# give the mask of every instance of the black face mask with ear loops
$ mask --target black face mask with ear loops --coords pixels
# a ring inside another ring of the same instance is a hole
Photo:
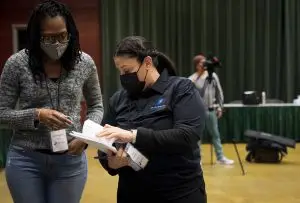
[[[122,84],[123,88],[127,91],[129,95],[137,97],[135,96],[137,96],[142,92],[145,87],[145,80],[148,73],[148,69],[145,76],[144,81],[139,81],[138,76],[137,74],[141,67],[141,65],[137,71],[133,73],[129,73],[121,75],[120,76],[121,86]]]

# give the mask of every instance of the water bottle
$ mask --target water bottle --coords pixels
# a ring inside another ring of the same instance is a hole
[[[262,97],[262,104],[265,104],[266,102],[266,94],[263,90],[262,94],[261,99]]]

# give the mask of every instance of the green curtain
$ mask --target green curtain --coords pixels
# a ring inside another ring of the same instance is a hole
[[[127,35],[141,35],[154,42],[158,49],[168,54],[176,63],[178,74],[185,77],[189,76],[194,70],[191,58],[201,52],[206,54],[211,53],[220,58],[223,67],[216,70],[223,86],[226,102],[240,99],[243,91],[248,90],[267,91],[267,98],[276,98],[290,103],[296,96],[300,87],[300,82],[297,78],[299,74],[300,46],[299,34],[300,12],[300,1],[296,0],[101,0],[102,40],[102,71],[103,89],[105,102],[120,87],[118,74],[113,64],[112,56],[117,42]]]

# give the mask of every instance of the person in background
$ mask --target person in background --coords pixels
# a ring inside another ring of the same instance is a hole
[[[4,67],[0,82],[0,123],[14,130],[14,133],[8,153],[6,168],[6,179],[10,192],[15,203],[79,203],[87,178],[87,162],[85,152],[86,144],[68,135],[71,130],[81,131],[80,115],[82,92],[87,104],[87,118],[101,124],[103,113],[102,97],[98,79],[97,70],[93,60],[89,55],[81,51],[79,41],[79,34],[72,16],[70,12],[64,4],[51,0],[47,0],[37,6],[34,10],[30,18],[27,29],[27,48],[11,56],[7,61]],[[18,109],[15,108],[18,101]]]
[[[103,121],[104,129],[98,136],[115,140],[116,143],[131,143],[133,147],[150,161],[140,170],[136,170],[129,158],[126,149],[120,147],[117,153],[108,152],[106,156],[100,153],[100,162],[110,175],[119,175],[117,198],[117,203],[155,203],[206,203],[206,194],[203,174],[200,164],[200,158],[198,142],[203,131],[206,113],[204,105],[198,91],[190,80],[176,76],[173,64],[168,57],[154,48],[151,43],[142,37],[136,36],[125,37],[118,45],[114,57],[115,64],[120,73],[120,78],[123,88],[111,97],[108,109],[105,113]],[[195,112],[195,108],[200,109]]]
[[[212,73],[212,79],[211,84],[206,80],[208,76],[208,72],[204,66],[204,63],[206,59],[205,55],[200,54],[200,55],[195,56],[193,61],[197,71],[188,78],[195,84],[195,86],[200,90],[200,94],[203,98],[205,102],[208,111],[208,115],[206,120],[205,127],[208,132],[212,138],[212,143],[214,147],[217,159],[217,163],[222,164],[229,165],[234,163],[234,161],[227,158],[224,155],[220,138],[220,134],[218,126],[218,120],[222,115],[222,109],[224,98],[222,89],[219,78],[216,73]],[[215,104],[220,105],[215,109]],[[200,147],[200,141],[199,144]]]

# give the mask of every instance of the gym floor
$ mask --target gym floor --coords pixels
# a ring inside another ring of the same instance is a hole
[[[244,161],[246,153],[244,144],[239,144],[238,147],[246,173],[243,177],[233,145],[229,144],[224,146],[225,155],[235,160],[236,163],[232,166],[211,165],[210,156],[210,145],[203,145],[203,167],[209,203],[300,203],[300,157],[300,144],[298,144],[296,149],[288,149],[289,154],[283,160],[282,164],[250,164]],[[87,183],[81,203],[116,203],[116,191],[118,178],[109,176],[93,158],[97,150],[89,148],[87,153],[89,158],[89,174]],[[0,173],[0,203],[13,203],[6,185],[4,171],[3,169]]]

